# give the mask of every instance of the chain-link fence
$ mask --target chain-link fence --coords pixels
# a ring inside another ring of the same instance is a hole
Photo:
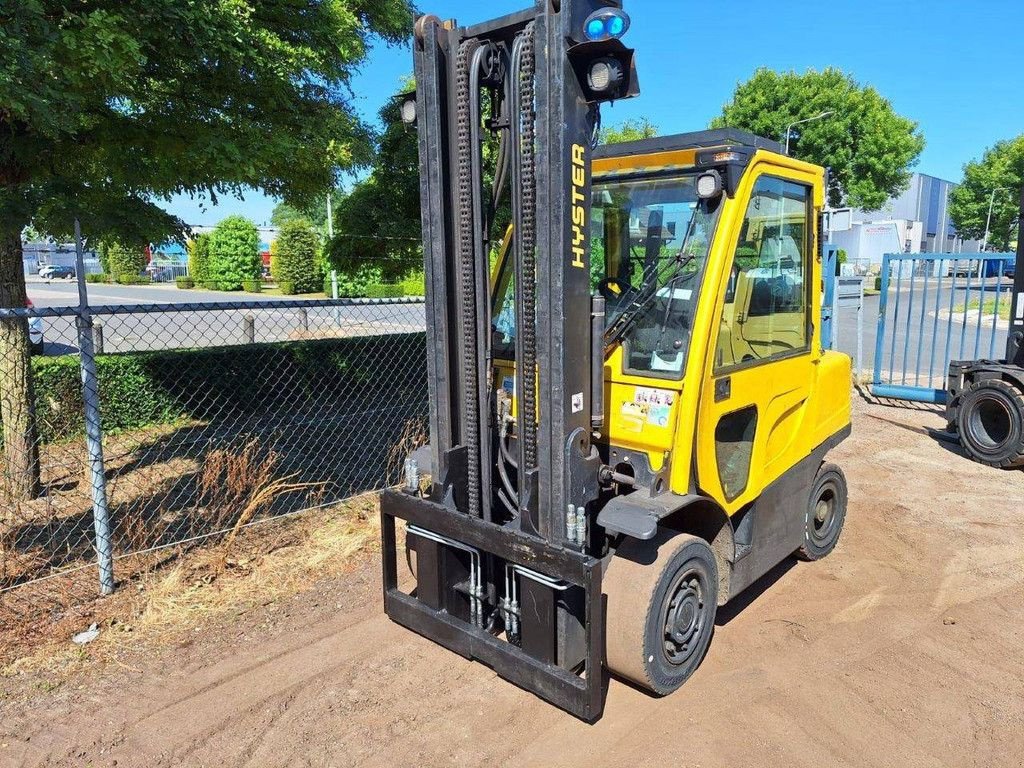
[[[46,611],[48,602],[66,604],[69,595],[47,589],[71,572],[81,572],[92,595],[130,577],[139,555],[206,540],[242,525],[325,506],[398,480],[405,447],[421,439],[426,430],[427,405],[423,299],[394,300],[260,301],[240,303],[0,310],[0,420],[4,421],[0,485],[0,626],[5,612]]]

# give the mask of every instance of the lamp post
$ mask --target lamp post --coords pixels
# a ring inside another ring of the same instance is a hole
[[[986,251],[989,237],[991,220],[995,196],[996,192],[1009,190],[1009,187],[998,187],[1000,188],[995,188],[991,191],[985,230],[982,242],[981,249],[982,254]]]
[[[835,114],[834,110],[829,110],[812,117],[795,121],[788,126],[785,133],[784,144],[785,142],[785,154],[789,155],[789,145],[792,128],[797,125],[825,118]]]

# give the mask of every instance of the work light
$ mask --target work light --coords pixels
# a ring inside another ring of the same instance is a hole
[[[723,187],[722,178],[718,171],[712,170],[699,175],[696,182],[696,188],[697,194],[700,199],[709,199],[717,197],[721,194]]]
[[[618,86],[624,78],[623,68],[618,60],[608,57],[598,59],[591,63],[588,73],[588,85],[593,92],[599,94],[607,92]]]

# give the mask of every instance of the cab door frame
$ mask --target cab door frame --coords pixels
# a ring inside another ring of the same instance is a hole
[[[822,174],[808,165],[782,157],[757,152],[734,199],[729,201],[734,215],[723,218],[718,236],[720,270],[716,289],[705,292],[710,331],[703,359],[695,426],[695,452],[696,484],[701,492],[713,499],[731,516],[749,507],[769,485],[805,458],[804,441],[798,438],[816,378],[815,368],[821,357],[819,314],[821,299],[816,287],[822,275],[818,249],[818,215],[824,203]],[[726,291],[733,274],[733,266],[750,200],[759,180],[768,177],[808,188],[808,204],[803,266],[806,346],[798,350],[721,368],[716,367]],[[745,483],[730,488],[722,479],[721,444],[738,439],[741,444],[749,438]],[[722,435],[723,424],[738,434]],[[803,520],[802,506],[792,515]]]

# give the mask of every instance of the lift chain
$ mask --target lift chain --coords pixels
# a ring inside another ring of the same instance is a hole
[[[463,394],[463,439],[467,449],[468,513],[478,517],[482,515],[479,430],[480,418],[478,399],[476,292],[474,237],[476,218],[473,203],[473,154],[471,121],[470,98],[471,81],[470,64],[473,54],[481,44],[478,39],[468,39],[459,46],[456,61],[456,101],[458,216],[459,275],[460,279],[459,318],[462,334],[462,347],[461,351]]]
[[[524,30],[520,70],[517,74],[520,80],[519,118],[521,122],[520,173],[522,188],[521,232],[522,272],[517,287],[522,291],[523,325],[521,330],[523,358],[519,365],[518,378],[522,401],[519,406],[523,416],[523,445],[525,466],[520,468],[521,476],[537,465],[536,388],[537,341],[536,336],[536,186],[535,131],[536,115],[535,92],[535,25],[532,21]]]

